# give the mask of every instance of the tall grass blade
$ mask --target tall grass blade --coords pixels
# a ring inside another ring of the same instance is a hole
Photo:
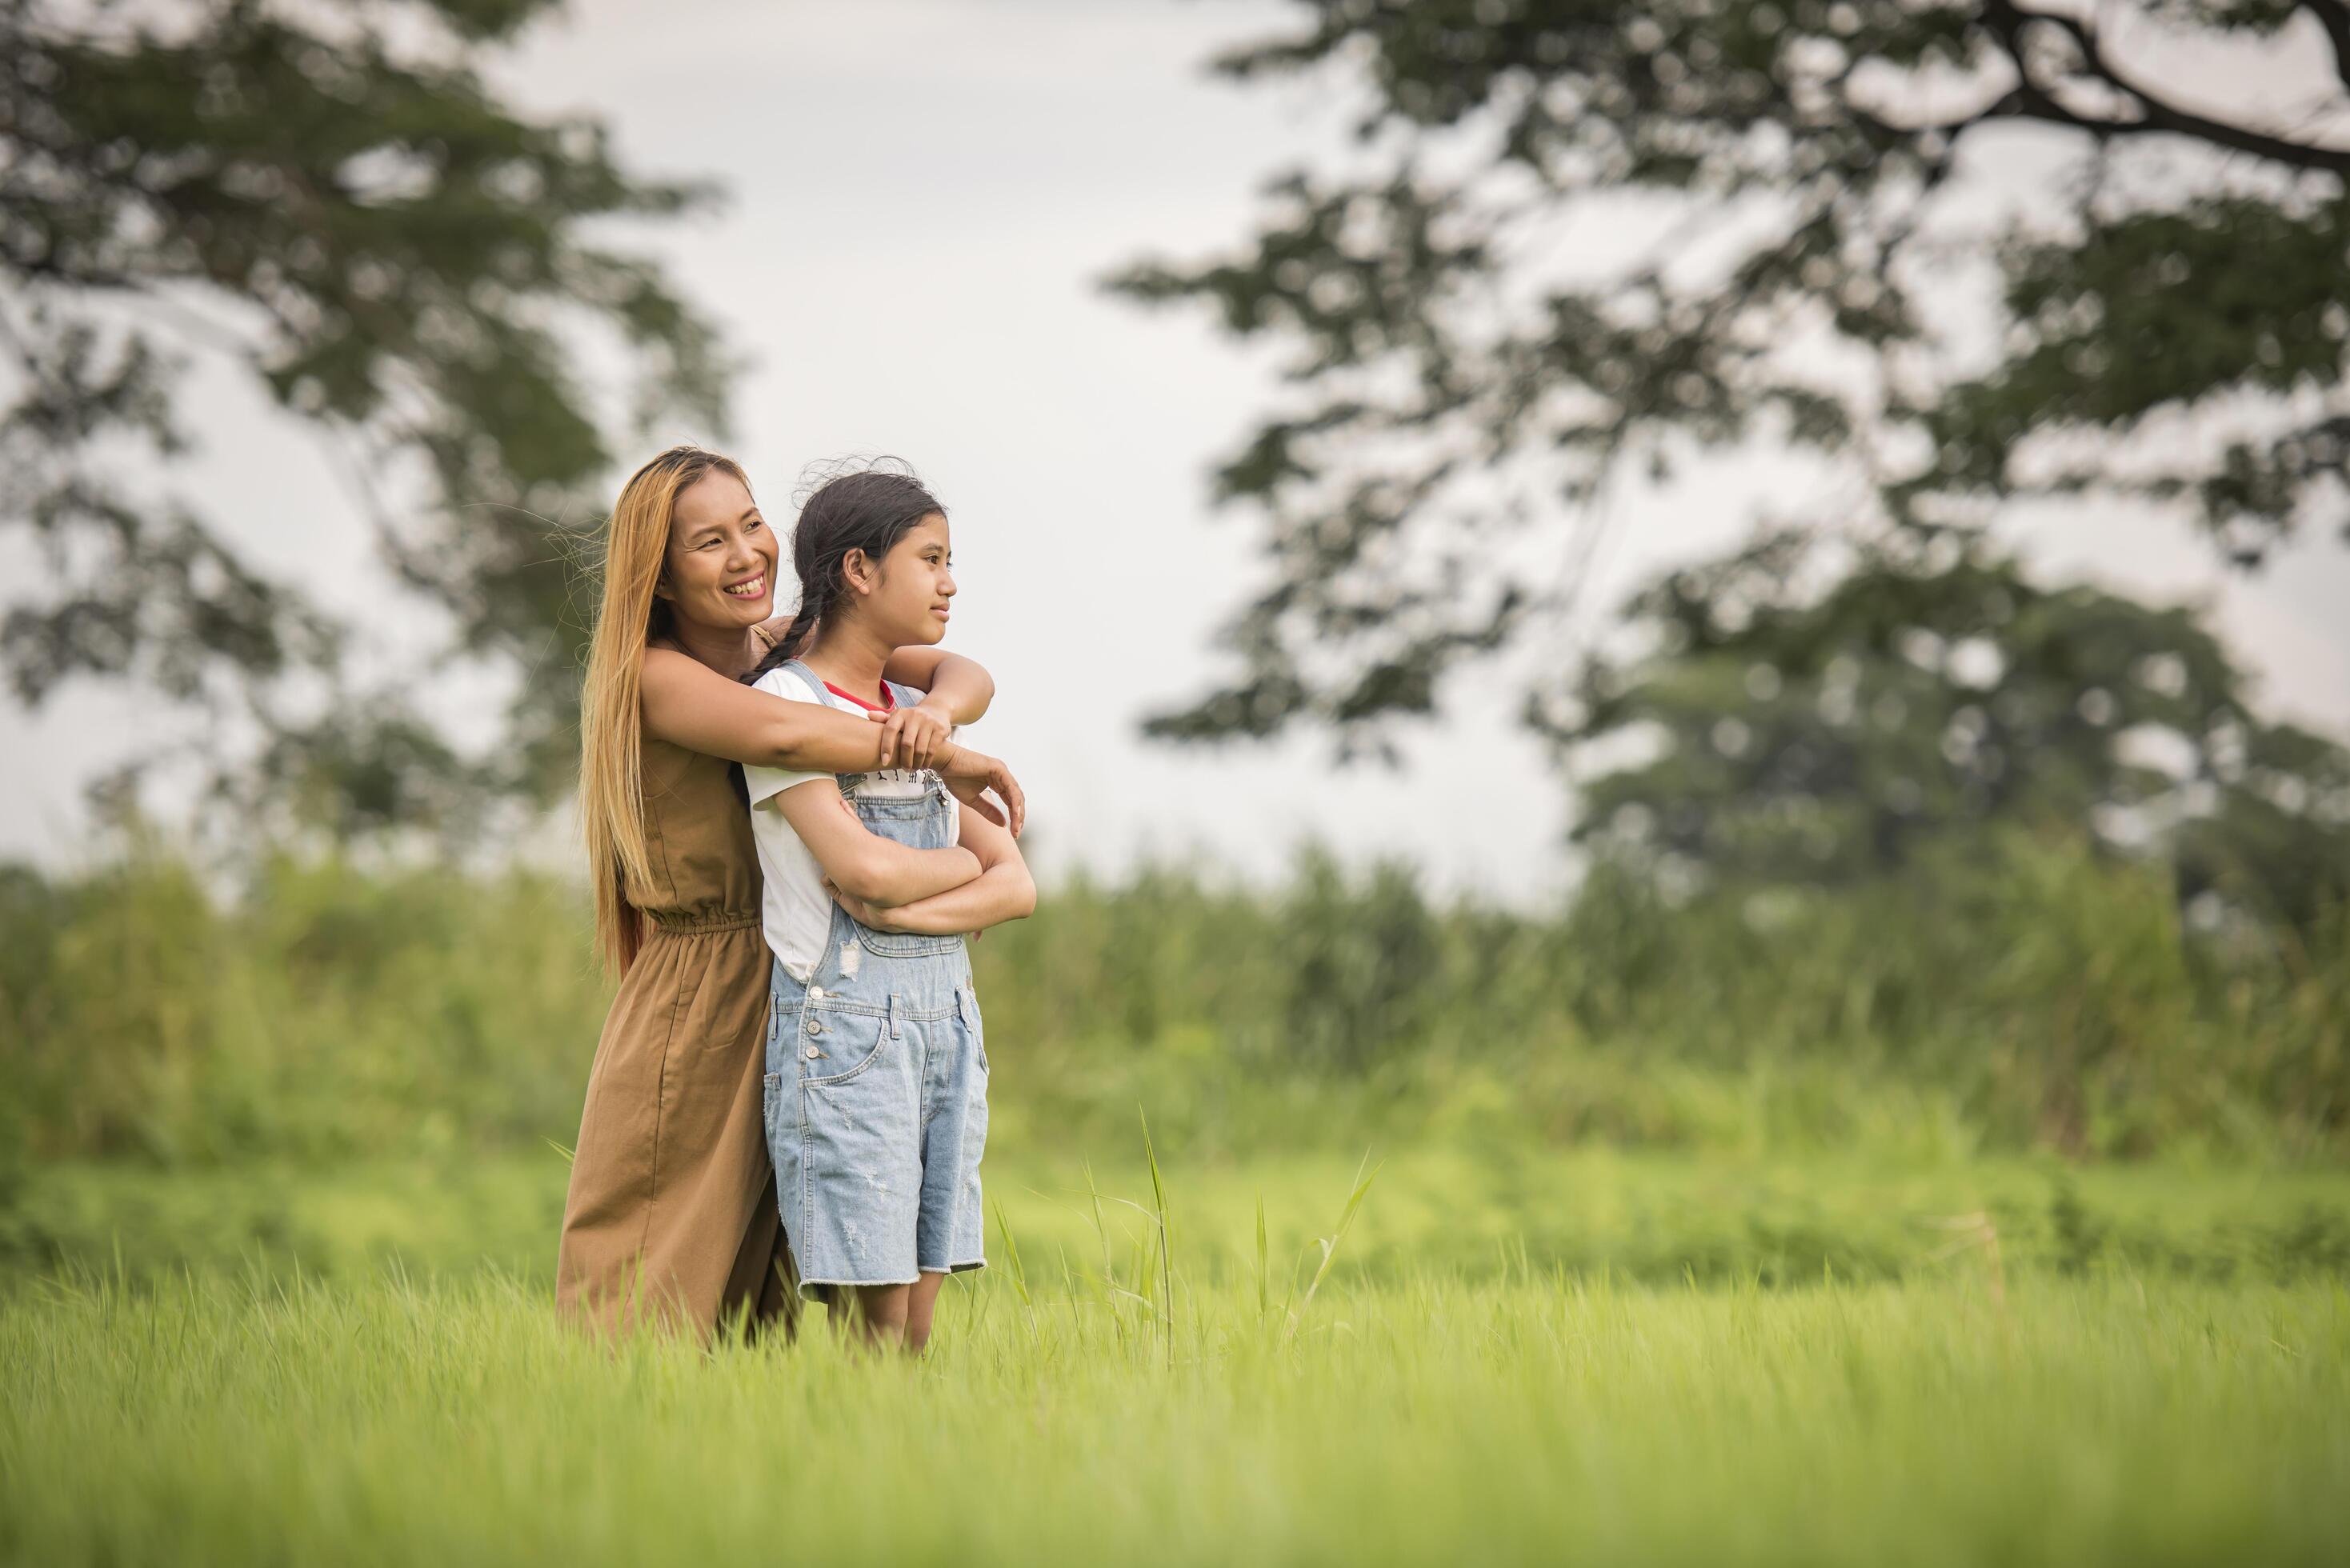
[[[1332,1235],[1320,1240],[1321,1258],[1318,1266],[1295,1310],[1291,1314],[1284,1347],[1294,1343],[1316,1293],[1330,1269],[1338,1248],[1350,1229],[1381,1166],[1368,1168],[1369,1156],[1367,1150],[1357,1172],[1357,1180]]]
[[[1267,1228],[1263,1198],[1260,1191],[1256,1200],[1255,1235],[1258,1315],[1261,1323],[1269,1311],[1269,1260]]]
[[[1035,1342],[1042,1348],[1041,1329],[1037,1324],[1034,1303],[1015,1239],[1010,1228],[1000,1200],[994,1204],[996,1224],[1004,1245],[1010,1280],[1021,1302]]]
[[[1083,1163],[1094,1226],[1101,1253],[1101,1280],[1104,1297],[1121,1351],[1125,1350],[1127,1336],[1124,1309],[1119,1300],[1120,1289],[1102,1209],[1102,1198],[1088,1158]]]
[[[1165,1298],[1164,1335],[1169,1367],[1173,1366],[1176,1314],[1175,1301],[1175,1281],[1171,1254],[1171,1237],[1165,1185],[1149,1133],[1147,1116],[1138,1105],[1152,1188],[1159,1241],[1160,1285]]]

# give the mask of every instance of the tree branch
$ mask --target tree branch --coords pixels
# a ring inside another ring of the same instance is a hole
[[[1864,130],[1884,141],[1899,142],[1935,135],[1952,141],[1974,126],[1993,119],[2024,116],[2028,88],[2019,88],[2008,91],[1981,108],[1951,119],[1907,126],[1887,120],[1845,96],[1841,100],[1846,113]]]
[[[1983,16],[2020,74],[2021,115],[2111,137],[2164,132],[2196,139],[2295,167],[2327,171],[2350,179],[2350,151],[2297,142],[2197,114],[2164,101],[2124,76],[2103,53],[2092,27],[2074,17],[2023,10],[2010,0],[1987,0]],[[2089,75],[2135,101],[2142,118],[2135,120],[2108,120],[2079,113],[2064,105],[2029,75],[2022,33],[2033,24],[2045,24],[2062,30],[2074,43]],[[2304,4],[2339,6],[2342,0],[2304,0]]]

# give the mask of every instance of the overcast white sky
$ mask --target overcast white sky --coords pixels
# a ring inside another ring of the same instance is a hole
[[[723,214],[650,242],[756,364],[740,389],[736,448],[781,522],[795,473],[813,458],[887,451],[911,459],[953,511],[962,594],[952,643],[995,670],[1002,695],[973,740],[1008,758],[1032,792],[1035,849],[1048,870],[1179,857],[1263,875],[1312,835],[1352,857],[1406,854],[1440,887],[1534,898],[1565,880],[1560,791],[1500,701],[1462,694],[1456,718],[1415,744],[1408,770],[1332,773],[1326,744],[1181,753],[1139,742],[1138,714],[1197,689],[1213,668],[1210,632],[1253,579],[1246,520],[1208,515],[1202,474],[1268,399],[1269,372],[1191,317],[1142,315],[1095,286],[1107,269],[1148,249],[1188,254],[1239,236],[1263,174],[1339,142],[1335,107],[1318,89],[1246,89],[1207,79],[1199,63],[1217,47],[1281,22],[1282,7],[1251,0],[885,0],[779,5],[762,0],[586,0],[497,71],[527,102],[600,112],[640,171],[717,176],[733,192]],[[2257,577],[2229,576],[2181,528],[2137,517],[2065,511],[2018,520],[2018,535],[2047,565],[2174,597],[2206,597],[2281,710],[2350,732],[2350,549],[2313,537]],[[183,486],[241,527],[262,558],[363,607],[386,642],[416,635],[415,613],[392,603],[328,454],[230,376],[199,382],[204,450]],[[149,717],[125,696],[77,687],[36,717],[0,709],[0,853],[70,863],[83,851],[81,783],[139,743]],[[1758,504],[1801,502],[1810,480],[1782,462],[1714,462],[1666,492],[1629,493],[1589,603],[1606,604],[1658,565],[1734,540]]]

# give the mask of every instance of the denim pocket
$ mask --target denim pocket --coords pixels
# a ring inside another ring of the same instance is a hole
[[[846,1083],[864,1074],[880,1057],[890,1038],[889,1022],[885,1017],[860,1013],[809,1012],[806,1016],[822,1031],[815,1035],[802,1035],[799,1083],[807,1087],[825,1087]],[[829,1070],[845,1059],[851,1064],[837,1071]],[[818,1054],[807,1054],[812,1047]]]

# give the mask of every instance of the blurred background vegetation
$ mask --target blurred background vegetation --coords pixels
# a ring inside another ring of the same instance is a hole
[[[1187,1255],[1212,1272],[1242,1267],[1254,1207],[1271,1206],[1274,1243],[1293,1254],[1338,1207],[1366,1148],[1389,1162],[1350,1256],[1376,1272],[1593,1267],[1659,1282],[1897,1278],[1967,1265],[2078,1269],[2112,1263],[2218,1278],[2350,1272],[2350,1213],[2337,1175],[2350,1145],[2350,930],[2336,907],[2303,927],[2189,924],[2164,869],[2016,828],[1947,847],[1888,879],[1834,889],[1668,893],[1628,868],[1597,870],[1566,909],[1540,914],[1429,900],[1401,866],[1354,874],[1308,855],[1284,887],[1251,892],[1166,868],[1112,888],[1076,879],[976,949],[995,1064],[990,1187],[1033,1252],[1087,1257],[1079,1161],[1117,1192],[1144,1191],[1138,1111],[1176,1180]],[[15,871],[0,881],[0,1275],[78,1262],[142,1277],[184,1266],[507,1268],[544,1276],[602,998],[576,888],[546,874],[271,859],[230,890],[159,852],[67,878]]]
[[[1209,1161],[1279,1149],[1347,1150],[1464,1134],[1554,1148],[1591,1145],[1805,1155],[1856,1147],[1941,1158],[1977,1151],[2331,1163],[2350,1153],[2350,933],[2337,908],[2300,928],[2189,926],[2163,871],[2018,830],[1950,847],[1897,878],[1828,891],[1719,889],[1682,898],[1611,866],[1550,915],[1430,901],[1401,866],[1353,875],[1309,855],[1284,888],[1251,892],[1162,869],[1114,888],[1077,879],[978,946],[1005,1144],[1124,1147],[1140,1103],[1170,1145]],[[466,1160],[568,1144],[606,993],[588,963],[577,889],[538,872],[369,871],[346,861],[268,861],[224,892],[171,857],[139,856],[83,877],[50,879],[18,868],[0,887],[0,999],[10,1061],[0,1099],[9,1162],[107,1159],[170,1167],[391,1157]]]
[[[1134,1109],[1200,1166],[1380,1147],[1473,1151],[1488,1179],[1571,1148],[1936,1163],[2043,1158],[2336,1168],[2350,1153],[2350,757],[2334,739],[2272,717],[2199,613],[2029,570],[1994,526],[2017,504],[2099,497],[2194,515],[2221,573],[2347,517],[2350,158],[2326,121],[2189,108],[2126,55],[2128,30],[2006,4],[1327,2],[1222,62],[1241,80],[1322,71],[1365,106],[1351,162],[1276,179],[1254,234],[1204,261],[1135,263],[1113,286],[1142,302],[1193,306],[1286,357],[1285,397],[1217,472],[1214,496],[1257,519],[1267,576],[1230,626],[1233,677],[1149,725],[1173,743],[1320,732],[1357,756],[1461,700],[1464,672],[1492,665],[1554,757],[1572,809],[1573,896],[1543,909],[1428,897],[1409,858],[1353,869],[1311,849],[1270,886],[1182,866],[1053,888],[1035,917],[980,944],[1003,1146],[1066,1154],[1128,1143]],[[598,224],[666,221],[711,192],[628,173],[595,118],[538,119],[502,104],[473,67],[550,6],[543,0],[421,0],[287,10],[223,0],[140,12],[0,0],[0,332],[14,368],[0,425],[0,520],[43,565],[10,585],[0,655],[27,703],[80,679],[139,683],[191,710],[215,815],[192,837],[117,788],[110,838],[76,869],[0,869],[0,1245],[25,1260],[207,1222],[168,1195],[330,1181],[333,1169],[525,1170],[511,1235],[545,1241],[604,1004],[573,880],[480,853],[484,821],[540,820],[564,792],[592,517],[629,441],[665,417],[723,431],[732,368],[696,306]],[[122,478],[171,472],[182,356],[221,353],[351,456],[389,566],[447,613],[445,649],[513,678],[500,744],[468,753],[407,697],[402,671],[347,672],[333,618],[248,564],[212,508]],[[1780,519],[1727,555],[1664,571],[1617,607],[1583,599],[1621,477],[1752,441],[1832,456],[1855,480],[1829,514]],[[1936,206],[1982,136],[2021,123],[2068,140],[2085,171],[2055,207],[1953,230]],[[2319,51],[2350,90],[2350,11],[2303,3],[2136,7],[2188,40]],[[1860,1210],[1742,1233],[1740,1258],[1866,1265]],[[1638,201],[1660,238],[1607,278],[1575,274],[1576,224],[1618,223]],[[2350,1268],[2339,1206],[2265,1232],[2288,1255]],[[2088,1249],[2100,1225],[2063,1189],[2033,1209],[2054,1257]],[[2151,183],[2127,161],[2148,143],[2182,156]]]

